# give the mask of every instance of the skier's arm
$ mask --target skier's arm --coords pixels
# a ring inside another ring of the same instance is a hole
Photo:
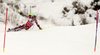
[[[36,19],[35,22],[39,29],[42,30],[44,28],[41,28]]]

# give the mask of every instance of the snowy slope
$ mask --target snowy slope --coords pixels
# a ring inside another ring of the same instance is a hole
[[[99,35],[100,31],[100,25],[99,23],[98,34],[97,50],[98,51],[94,52],[94,48],[95,32],[95,24],[89,24],[91,25],[77,26],[66,26],[52,27],[42,30],[37,29],[39,28],[33,29],[32,29],[28,31],[23,30],[18,32],[7,32],[6,42],[6,46],[5,50],[6,50],[3,54],[2,48],[3,50],[3,37],[4,33],[2,32],[0,32],[0,55],[99,55],[100,53],[100,33]]]
[[[71,4],[75,1],[78,1],[80,3],[81,7],[78,7],[84,9],[83,6],[85,6],[90,7],[90,3],[94,0],[84,0],[86,1],[80,0],[22,0],[18,2],[17,0],[4,0],[4,3],[0,3],[1,8],[0,11],[0,55],[99,55],[100,53],[100,36],[100,25],[99,23],[98,34],[97,50],[96,52],[92,51],[94,50],[94,46],[96,25],[94,24],[92,24],[80,26],[82,24],[82,20],[83,18],[87,19],[85,21],[89,23],[95,23],[96,11],[92,10],[93,9],[88,9],[83,15],[81,14],[74,14],[77,9],[72,7],[74,6]],[[18,13],[16,12],[15,5],[17,5],[19,6],[19,10],[17,11],[22,11],[26,15],[30,14],[30,6],[32,6],[31,11],[32,9],[31,13],[33,13],[38,16],[37,17],[38,23],[41,24],[39,25],[45,29],[43,30],[39,30],[36,26],[36,25],[29,30],[28,31],[24,30],[17,32],[7,32],[6,41],[6,46],[5,50],[6,50],[3,54],[3,42],[5,25],[4,24],[5,19],[6,7],[8,7],[8,21],[7,28],[9,28],[16,27],[11,25],[16,24],[21,24],[26,23],[28,17],[22,16]],[[67,12],[66,12],[65,16],[62,12],[64,9],[64,7],[68,7],[66,8],[71,11]],[[73,24],[79,26],[72,26]],[[59,25],[60,26],[55,26],[55,25]],[[8,5],[10,3],[11,5]],[[12,3],[13,5],[12,7]],[[52,2],[53,1],[55,2]],[[100,10],[99,11],[100,13]],[[90,16],[92,17],[89,17]],[[68,26],[69,25],[71,26]]]

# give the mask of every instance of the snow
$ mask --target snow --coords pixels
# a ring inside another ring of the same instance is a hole
[[[96,17],[96,11],[92,10],[93,9],[89,9],[84,13],[86,14],[74,14],[76,9],[75,7],[74,9],[72,4],[74,1],[78,1],[82,6],[88,6],[86,7],[90,8],[90,3],[94,0],[27,0],[4,0],[4,3],[0,4],[0,39],[0,55],[99,55],[100,53],[100,36],[99,32],[100,34],[99,28],[100,30],[100,24],[99,22],[98,31],[97,47],[97,51],[95,53],[94,50],[95,35],[96,29],[95,21],[94,17]],[[4,54],[3,52],[3,48],[4,34],[5,24],[4,26],[5,20],[6,8],[8,8],[8,16],[7,29],[9,28],[13,28],[17,25],[15,24],[21,25],[27,21],[28,17],[22,16],[16,12],[16,8],[14,6],[17,5],[19,6],[19,10],[17,11],[21,11],[26,15],[30,14],[30,6],[32,6],[31,11],[31,13],[35,13],[33,14],[37,15],[37,20],[40,25],[40,26],[44,28],[43,30],[39,30],[36,25],[35,25],[27,31],[25,30],[20,31],[16,32],[7,32],[6,39],[6,45]],[[86,19],[85,21],[89,23],[88,25],[82,25],[81,27],[82,21],[82,19]],[[62,12],[64,9],[64,7],[68,7],[66,8],[70,11],[68,12],[66,12],[65,16]],[[13,4],[13,6],[6,4],[8,3]],[[42,21],[40,18],[40,17],[44,18]],[[89,17],[90,14],[93,17]],[[98,11],[99,13],[100,11],[100,10]],[[74,25],[76,26],[71,26]],[[55,2],[52,2],[53,1]],[[99,15],[100,17],[100,14]],[[100,19],[99,20],[100,22]]]
[[[43,20],[39,20],[43,22],[48,22],[47,20],[51,21],[50,22],[50,24],[54,25],[63,26],[72,26],[73,24],[76,25],[81,25],[82,19],[80,16],[80,15],[75,14],[75,12],[76,8],[73,8],[72,2],[73,3],[75,1],[76,1],[82,6],[80,7],[84,9],[83,6],[88,6],[86,7],[90,8],[90,2],[91,4],[92,0],[85,1],[83,0],[27,0],[29,1],[25,0],[17,0],[19,1],[15,0],[3,0],[6,2],[2,4],[5,6],[0,8],[3,8],[1,9],[0,9],[0,13],[1,13],[0,15],[2,14],[2,16],[1,15],[0,17],[0,20],[3,20],[2,22],[4,22],[4,18],[5,17],[1,17],[4,16],[5,16],[6,11],[2,12],[4,13],[1,12],[2,11],[6,9],[7,6],[9,11],[8,14],[9,12],[8,17],[8,22],[11,23],[16,26],[16,24],[21,24],[25,23],[28,17],[24,17],[17,13],[16,11],[21,11],[26,15],[28,16],[30,13],[30,6],[32,7],[31,9],[31,13],[35,14],[37,17],[37,19],[41,19],[39,18],[41,17],[45,18]],[[95,23],[95,19],[94,19],[96,15],[96,11],[92,10],[93,9],[88,9],[83,15],[86,20],[86,21],[88,24]],[[69,11],[68,13],[67,11],[65,15],[61,12],[64,11],[64,7],[66,7]],[[13,6],[11,5],[8,6],[6,3],[10,3],[14,5]],[[17,10],[15,7],[15,5],[18,5],[19,9]],[[89,17],[89,15],[90,13],[92,17]],[[79,18],[75,18],[76,17],[80,17]],[[72,18],[74,17],[74,19]],[[73,20],[75,19],[75,21]],[[53,1],[55,2],[52,2]],[[75,23],[76,22],[78,23]]]
[[[79,16],[80,15],[74,15],[73,18],[74,23],[75,27],[76,25],[80,25],[82,22]],[[77,23],[77,21],[78,21],[78,22]]]
[[[80,0],[78,1],[85,5],[89,7],[90,7],[91,2],[93,2],[93,0]]]
[[[28,0],[30,1],[24,0],[20,0],[25,4],[27,4],[27,8],[30,8],[30,6],[36,6],[33,8],[31,8],[32,12],[33,13],[39,17],[37,18],[42,17],[46,18],[45,19],[50,21],[54,23],[53,24],[60,26],[69,26],[70,25],[71,27],[73,21],[74,23],[74,25],[81,25],[82,19],[80,16],[80,15],[75,16],[77,15],[73,13],[75,13],[75,7],[74,9],[72,3],[75,1],[77,1],[81,4],[79,5],[86,6],[89,8],[90,8],[90,5],[93,0],[83,1],[85,0],[54,0],[54,2],[53,2],[50,0],[46,1],[48,0]],[[90,24],[93,23],[95,23],[95,19],[94,19],[96,15],[96,12],[92,10],[88,11],[90,10],[85,11],[88,13],[83,14],[85,19],[86,19],[86,22]],[[70,10],[69,12],[66,12],[65,16],[66,16],[65,18],[62,12],[64,8],[64,7],[68,7],[66,8]],[[93,17],[89,17],[89,14],[93,15],[91,16]],[[80,18],[75,18],[75,17],[79,17]],[[30,11],[30,9],[27,10]],[[28,13],[30,13],[29,11]],[[74,20],[73,18],[74,16]],[[75,23],[76,22],[78,23]]]
[[[96,17],[96,11],[93,11],[90,9],[86,11],[88,12],[85,13],[86,19],[87,17],[87,22],[90,23],[94,23],[95,22],[94,17]],[[89,17],[89,14],[93,15],[91,16],[93,17]]]
[[[98,51],[94,52],[94,48],[95,34],[95,24],[89,24],[91,25],[75,26],[63,26],[55,27],[51,27],[41,30],[40,30],[37,28],[32,29],[27,31],[25,30],[20,31],[16,32],[7,32],[6,41],[6,45],[4,54],[3,52],[3,38],[4,32],[0,31],[0,55],[99,55],[100,53],[100,37],[98,36],[100,36],[99,32],[100,34],[99,28],[100,30],[100,23],[98,27],[98,33],[97,46],[97,50]]]

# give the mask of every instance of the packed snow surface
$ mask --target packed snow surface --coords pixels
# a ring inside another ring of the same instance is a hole
[[[97,50],[95,53],[94,50],[95,35],[96,27],[95,29],[95,24],[89,24],[91,25],[75,26],[67,26],[51,27],[46,28],[45,26],[43,30],[39,30],[38,28],[33,28],[27,31],[25,30],[20,31],[16,32],[7,32],[6,39],[6,45],[4,54],[3,52],[3,44],[4,34],[3,30],[1,31],[0,32],[0,55],[99,55],[100,53],[100,33],[99,35],[100,31],[100,23],[98,27],[98,33],[97,46]]]

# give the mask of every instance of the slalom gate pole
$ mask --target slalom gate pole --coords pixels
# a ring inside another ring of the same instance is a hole
[[[31,5],[30,7],[30,15],[31,13]]]
[[[6,36],[6,32],[7,20],[8,8],[6,8],[6,16],[5,23],[5,27],[4,38],[3,48],[3,52],[5,52],[5,42]]]
[[[94,53],[96,51],[97,39],[97,35],[98,25],[99,15],[98,10],[97,8],[97,12],[96,23],[96,29],[95,40]]]

